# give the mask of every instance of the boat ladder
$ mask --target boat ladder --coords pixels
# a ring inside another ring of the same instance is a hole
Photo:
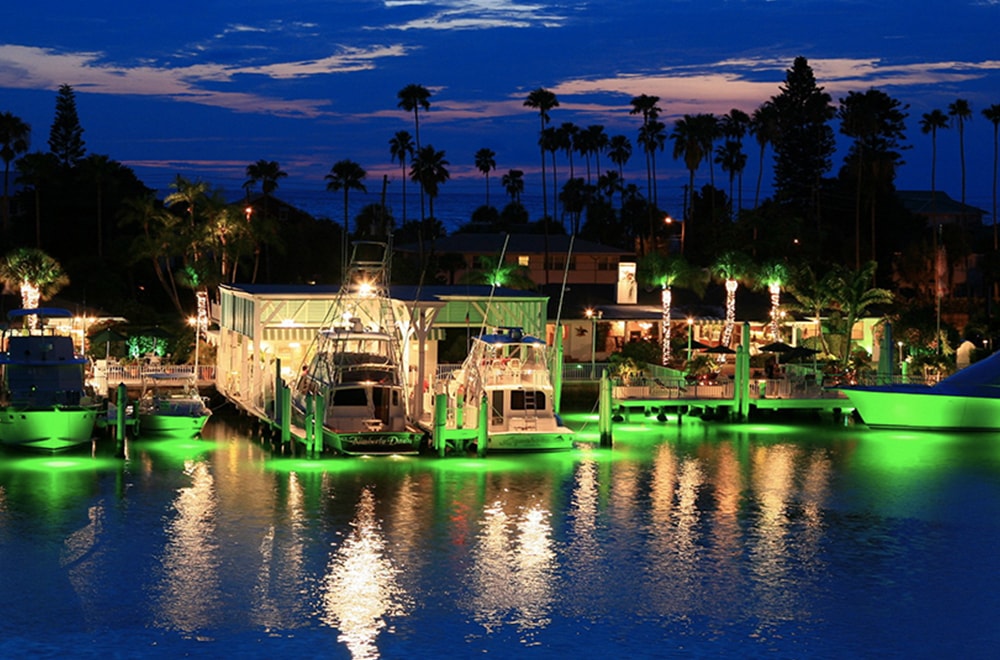
[[[525,430],[537,430],[537,392],[534,390],[524,390],[524,426]]]

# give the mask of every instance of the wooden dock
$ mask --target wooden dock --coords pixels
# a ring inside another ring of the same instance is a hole
[[[851,413],[854,407],[842,393],[805,380],[783,379],[755,379],[748,382],[743,392],[739,392],[734,381],[718,383],[689,383],[653,381],[613,386],[611,402],[616,421],[628,420],[629,412],[639,408],[646,414],[657,413],[661,419],[669,414],[692,415],[708,419],[739,418],[741,406],[749,416],[760,412],[777,413],[784,411],[810,412],[837,417]],[[741,405],[741,397],[745,397],[745,406]]]

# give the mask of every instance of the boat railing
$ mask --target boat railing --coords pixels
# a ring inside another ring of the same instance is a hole
[[[129,384],[141,384],[144,379],[154,375],[165,374],[179,378],[193,379],[195,375],[195,368],[193,364],[168,365],[158,364],[108,364],[105,371],[107,383],[112,384],[124,383]],[[198,382],[214,382],[216,370],[215,365],[199,365],[197,377]]]

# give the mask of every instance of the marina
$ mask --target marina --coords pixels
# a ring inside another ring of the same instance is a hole
[[[872,430],[860,425],[663,424],[640,418],[618,425],[614,449],[600,449],[593,413],[566,413],[576,444],[566,452],[452,460],[415,456],[373,459],[304,458],[252,434],[244,416],[214,414],[200,440],[128,440],[124,460],[100,448],[50,457],[5,450],[0,463],[0,574],[7,594],[30,594],[0,620],[0,652],[4,657],[125,655],[157,658],[225,656],[256,658],[302,655],[348,658],[491,654],[554,658],[571,652],[580,657],[991,657],[999,639],[994,625],[1000,572],[1000,447],[994,434],[905,433]]]

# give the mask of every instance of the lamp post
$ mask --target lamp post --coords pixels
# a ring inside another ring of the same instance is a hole
[[[585,316],[591,320],[591,345],[591,367],[590,371],[591,377],[594,380],[596,371],[596,328],[597,320],[601,318],[603,313],[598,310],[596,311],[592,308],[587,308],[585,311]]]

